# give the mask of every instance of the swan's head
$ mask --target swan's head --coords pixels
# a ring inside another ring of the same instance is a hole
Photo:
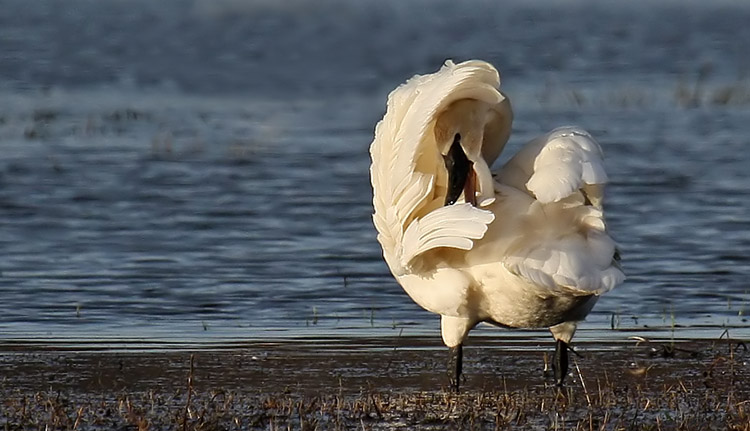
[[[452,103],[437,117],[434,129],[435,141],[442,156],[448,175],[447,192],[444,205],[451,205],[458,201],[463,192],[464,201],[473,205],[486,206],[494,201],[494,189],[491,171],[489,167],[499,155],[508,140],[511,128],[512,114],[509,101],[506,97],[501,103],[492,105],[475,99],[463,99]]]

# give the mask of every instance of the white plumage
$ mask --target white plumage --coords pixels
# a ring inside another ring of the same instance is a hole
[[[602,207],[603,187],[607,180],[600,147],[586,131],[572,127],[558,128],[526,144],[511,160],[493,174],[489,168],[501,152],[510,135],[512,112],[509,100],[499,90],[501,79],[493,66],[483,61],[468,61],[457,65],[449,61],[436,73],[411,78],[389,94],[386,114],[376,127],[371,149],[374,222],[385,259],[394,276],[413,300],[425,309],[442,315],[441,330],[446,346],[459,347],[476,323],[488,322],[510,327],[550,327],[556,339],[568,343],[578,322],[586,316],[599,296],[624,281],[624,275],[619,266],[615,243],[608,235]],[[451,193],[450,169],[444,160],[458,142],[469,170],[463,191],[456,202],[449,205],[446,196]]]

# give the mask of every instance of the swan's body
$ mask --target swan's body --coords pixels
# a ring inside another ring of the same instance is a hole
[[[499,91],[499,75],[492,65],[477,60],[456,65],[449,61],[437,73],[413,77],[390,94],[384,119],[377,125],[371,149],[374,221],[385,260],[396,279],[418,305],[441,316],[441,332],[446,345],[459,351],[455,385],[460,371],[460,348],[471,329],[481,321],[516,328],[550,327],[567,366],[567,347],[579,321],[589,313],[599,296],[623,281],[624,275],[619,267],[615,243],[607,234],[602,207],[603,187],[607,180],[600,147],[586,131],[571,127],[557,129],[528,143],[494,175],[489,167],[500,154],[510,135],[512,112],[508,99]]]

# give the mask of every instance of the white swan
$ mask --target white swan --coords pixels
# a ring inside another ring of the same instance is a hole
[[[377,125],[371,149],[374,222],[385,260],[398,282],[418,305],[441,316],[442,341],[451,349],[451,383],[457,391],[461,373],[462,345],[470,330],[481,321],[512,328],[548,327],[556,340],[554,365],[556,384],[561,385],[567,372],[568,346],[579,321],[584,319],[600,296],[622,282],[625,277],[618,263],[619,257],[614,240],[607,234],[602,206],[603,188],[607,180],[600,145],[585,131],[572,127],[559,128],[528,143],[494,175],[489,169],[509,139],[513,115],[508,98],[499,91],[500,79],[494,66],[477,60],[456,64],[448,60],[437,73],[413,77],[389,94],[385,116]]]

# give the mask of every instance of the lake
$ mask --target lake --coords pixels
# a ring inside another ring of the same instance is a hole
[[[531,138],[559,125],[576,124],[588,129],[602,144],[611,181],[605,203],[610,229],[620,245],[627,282],[601,299],[576,338],[623,338],[630,335],[678,333],[686,337],[717,337],[727,328],[734,337],[750,337],[750,25],[750,4],[738,1],[701,2],[519,1],[310,1],[168,0],[162,1],[6,0],[0,11],[0,181],[0,340],[69,340],[198,343],[269,339],[419,335],[439,336],[438,318],[415,305],[394,281],[382,259],[373,228],[368,148],[389,91],[413,74],[436,71],[445,59],[481,58],[496,65],[515,110],[513,135],[503,160]],[[480,331],[481,336],[548,337],[542,332]]]

